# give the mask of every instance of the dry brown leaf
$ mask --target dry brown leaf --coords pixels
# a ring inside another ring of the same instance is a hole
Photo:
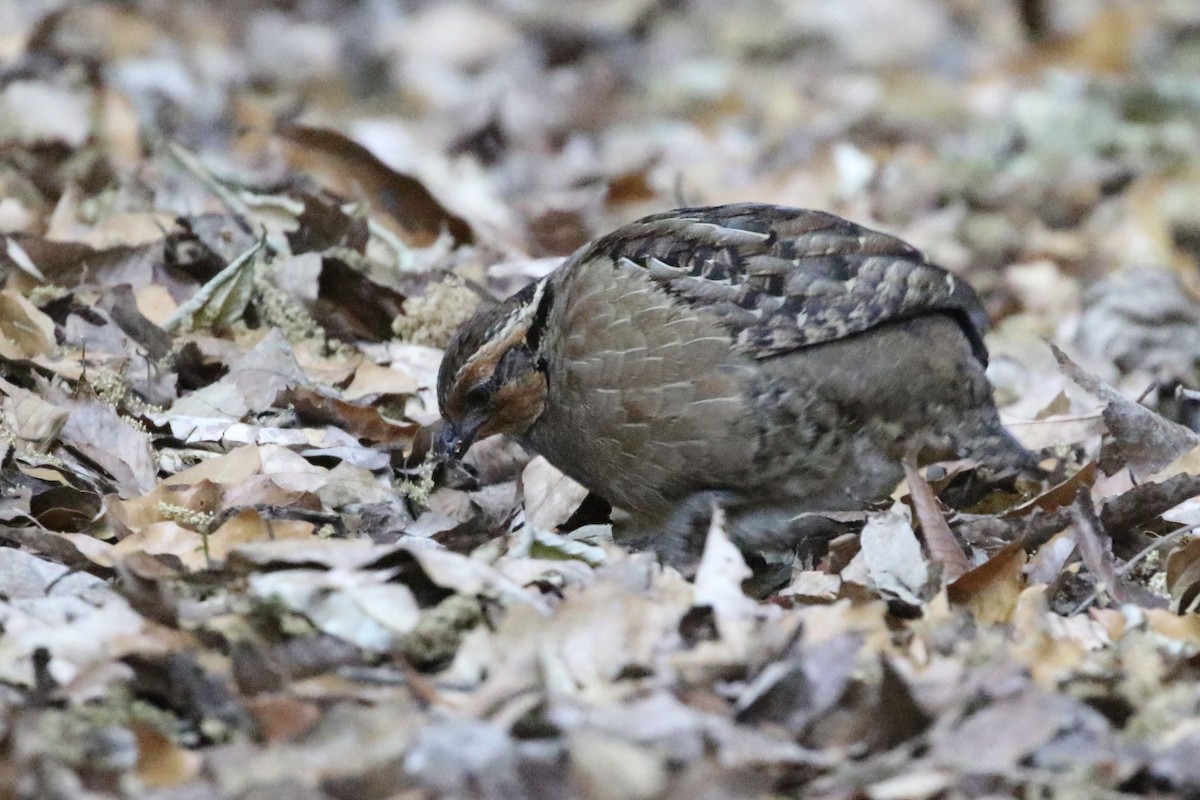
[[[162,483],[145,495],[123,501],[108,497],[108,511],[115,523],[126,532],[133,532],[146,526],[166,519],[166,508],[181,509],[200,515],[214,514],[220,509],[225,487],[206,478],[200,478],[193,482],[179,481],[177,479]]]
[[[320,511],[320,501],[316,493],[294,488],[280,486],[271,475],[254,475],[249,479],[224,488],[220,507],[256,506],[273,506],[291,510]]]
[[[37,286],[49,283],[66,287],[76,287],[89,282],[109,286],[127,283],[135,287],[158,283],[171,287],[195,286],[162,269],[163,245],[158,243],[133,247],[119,246],[98,250],[83,244],[71,242],[56,242],[37,236],[15,235],[6,238],[8,247],[0,250],[0,266],[17,268],[19,277],[8,286],[26,293]],[[28,265],[34,266],[35,274],[29,272]]]
[[[230,567],[241,571],[272,570],[318,565],[333,569],[353,570],[362,569],[394,553],[397,548],[393,545],[385,545],[362,539],[351,540],[316,538],[289,540],[261,540],[236,546],[231,553]]]
[[[156,325],[161,326],[177,312],[178,305],[165,286],[154,285],[138,288],[135,293],[137,308],[144,316]]]
[[[1028,515],[1036,511],[1051,512],[1070,505],[1077,497],[1081,488],[1093,486],[1097,478],[1097,465],[1095,461],[1090,461],[1065,480],[1051,487],[1035,497],[1008,510],[1003,516],[1009,519]]]
[[[148,623],[102,581],[84,573],[69,574],[68,568],[10,547],[0,549],[0,618],[3,622],[4,636],[0,638],[0,680],[15,686],[32,686],[36,683],[32,655],[40,648],[47,648],[50,658],[48,670],[62,684],[72,681],[91,665],[101,663],[118,655],[117,644],[134,652],[141,643],[139,637]]]
[[[1022,421],[1008,421],[1006,424],[1023,446],[1036,452],[1051,447],[1059,447],[1088,441],[1105,433],[1107,429],[1102,414],[1098,413],[1057,415],[1041,419]]]
[[[1200,614],[1193,613],[1179,614],[1163,609],[1146,609],[1144,613],[1151,629],[1156,633],[1168,639],[1185,645],[1190,648],[1200,648]]]
[[[0,416],[6,429],[27,446],[39,451],[45,451],[57,437],[69,418],[69,410],[49,403],[36,394],[0,379]]]
[[[367,149],[341,134],[330,129],[284,124],[275,133],[286,145],[290,161],[296,170],[317,175],[328,188],[346,197],[366,199],[382,216],[383,222],[406,242],[423,247],[432,245],[445,228],[457,243],[471,243],[473,234],[468,224],[461,218],[451,213],[415,178],[392,170]]]
[[[1069,529],[1055,534],[1049,541],[1039,547],[1031,557],[1026,572],[1027,579],[1030,584],[1051,584],[1059,578],[1068,560],[1076,550],[1075,532]]]
[[[781,599],[795,599],[801,602],[809,603],[816,602],[832,602],[838,598],[842,585],[841,577],[823,572],[807,570],[794,573],[792,581],[784,588],[779,591],[775,596]]]
[[[44,354],[53,346],[55,326],[52,320],[31,303],[27,298],[15,291],[8,289],[0,293],[0,357],[13,360],[31,358]]]
[[[980,625],[986,625],[1009,621],[1017,605],[1017,601],[1023,588],[1023,569],[1028,557],[1020,542],[1012,542],[996,553],[983,564],[965,573],[946,588],[951,602],[967,607]]]
[[[99,401],[86,399],[78,400],[63,396],[58,402],[69,409],[69,415],[58,436],[62,443],[79,451],[114,477],[120,493],[133,494],[151,491],[156,486],[158,469],[157,458],[148,435],[136,422],[121,415],[109,405]]]
[[[572,782],[588,797],[597,800],[647,800],[661,796],[667,777],[667,766],[661,754],[613,735],[586,730],[572,731],[568,738]]]
[[[949,585],[970,569],[970,563],[964,551],[946,522],[934,493],[912,459],[906,458],[904,462],[904,471],[913,503],[931,560],[942,567],[942,586]]]
[[[365,360],[361,355],[353,354],[349,355],[339,354],[332,356],[324,355],[324,344],[309,341],[294,344],[294,355],[299,365],[312,384],[330,387],[345,387],[352,379],[356,370]],[[342,395],[343,399],[350,400],[356,399]]]
[[[225,521],[207,537],[207,552],[209,557],[216,560],[223,561],[233,549],[252,542],[290,540],[306,540],[315,536],[316,531],[313,523],[301,520],[273,519],[263,516],[257,509],[248,508]]]
[[[1144,17],[1126,8],[1114,7],[1102,10],[1089,20],[1082,30],[1071,36],[1055,39],[1034,49],[1026,62],[1018,68],[1041,70],[1055,64],[1091,72],[1120,74],[1130,69],[1134,42],[1144,23]]]
[[[206,555],[206,540],[203,534],[172,521],[160,521],[151,523],[140,528],[116,543],[111,550],[112,557],[116,560],[135,553],[144,553],[152,555],[168,555],[177,557],[183,565],[189,569],[196,570],[206,569],[214,565],[214,560]]]
[[[1179,456],[1162,469],[1149,477],[1148,482],[1162,482],[1179,474],[1200,475],[1200,443],[1197,446]]]
[[[476,596],[492,592],[511,603],[529,605],[544,614],[550,610],[543,599],[534,591],[528,590],[507,578],[496,569],[480,561],[443,549],[417,545],[409,546],[405,545],[403,549],[414,558],[421,568],[435,584],[467,596]]]
[[[230,365],[230,370],[222,379],[178,399],[166,413],[150,415],[160,422],[168,422],[174,417],[218,418],[234,421],[241,419],[249,413],[265,411],[273,406],[279,393],[294,386],[304,385],[306,380],[295,359],[290,345],[278,329],[272,328],[253,348]]]
[[[265,741],[272,743],[285,741],[303,734],[312,728],[321,717],[321,708],[315,703],[297,698],[285,693],[258,694],[246,701],[247,709],[256,719],[260,734]]]
[[[192,780],[198,775],[203,763],[202,757],[194,751],[182,747],[161,731],[144,722],[134,722],[132,728],[137,741],[137,776],[143,784],[152,789],[163,789],[179,786]]]
[[[1064,730],[1094,729],[1107,733],[1107,724],[1099,713],[1068,696],[1027,687],[1014,697],[1002,698],[972,715],[954,728],[942,731],[936,736],[932,755],[936,764],[973,774],[1012,775],[1028,757]]]
[[[339,257],[326,256],[321,259],[315,299],[306,303],[307,310],[329,336],[349,342],[360,341],[382,342],[392,338],[392,323],[401,313],[407,296]]]
[[[1200,539],[1195,539],[1172,550],[1166,560],[1166,571],[1167,587],[1172,599],[1172,610],[1179,614],[1197,611],[1197,601],[1200,596]]]
[[[358,366],[350,383],[342,392],[342,397],[348,401],[365,400],[376,400],[383,396],[390,395],[398,396],[415,394],[419,385],[417,379],[408,373],[399,369],[386,367],[370,362],[364,362]]]
[[[415,424],[400,424],[384,419],[375,407],[356,404],[320,393],[306,387],[293,387],[282,392],[276,399],[278,405],[292,408],[302,423],[308,425],[336,425],[360,440],[383,446],[388,449],[404,449],[410,446],[418,428]]]
[[[47,230],[47,238],[65,241],[77,241],[99,250],[120,246],[135,247],[159,242],[170,235],[182,233],[182,228],[178,225],[176,215],[163,212],[126,212],[109,215],[82,232],[55,236],[53,231]]]
[[[1127,600],[1127,594],[1118,581],[1112,549],[1112,538],[1104,531],[1087,494],[1081,491],[1072,510],[1076,539],[1082,559],[1095,581],[1097,592],[1109,592],[1119,601]]]
[[[233,549],[250,542],[304,539],[312,538],[315,530],[312,523],[296,520],[278,520],[264,519],[256,509],[250,508],[227,520],[211,533],[190,528],[170,520],[154,522],[137,529],[117,543],[112,550],[113,557],[120,558],[133,553],[142,552],[154,555],[170,555],[178,557],[183,566],[192,570],[208,569],[223,562]]]

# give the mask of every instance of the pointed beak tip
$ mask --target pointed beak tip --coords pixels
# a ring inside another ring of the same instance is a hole
[[[457,427],[450,423],[445,423],[434,442],[433,454],[436,459],[444,463],[451,464],[457,463],[461,458],[465,449],[463,436]]]

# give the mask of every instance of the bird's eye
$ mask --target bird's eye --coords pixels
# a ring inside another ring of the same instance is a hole
[[[475,406],[485,405],[491,398],[492,392],[491,387],[486,384],[478,384],[470,389],[465,395],[465,399],[468,405]]]

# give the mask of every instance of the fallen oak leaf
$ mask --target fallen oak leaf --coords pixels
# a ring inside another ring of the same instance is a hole
[[[171,337],[161,328],[145,316],[139,308],[137,299],[130,284],[122,284],[112,288],[104,298],[103,305],[116,325],[142,348],[152,360],[164,360],[170,357],[173,344]]]
[[[157,482],[158,460],[149,435],[139,426],[100,400],[91,398],[78,391],[68,394],[46,385],[42,391],[56,405],[69,411],[68,416],[58,433],[58,439],[62,444],[83,455],[113,478],[119,493],[126,496],[152,491]]]
[[[250,574],[247,581],[250,592],[259,598],[276,600],[294,612],[302,614],[322,632],[349,641],[363,649],[375,652],[386,652],[397,646],[402,637],[414,629],[419,621],[419,606],[410,588],[393,580],[397,570],[299,568]]]
[[[199,753],[185,748],[178,744],[169,736],[148,723],[135,720],[131,727],[137,743],[137,775],[140,782],[150,789],[161,789],[183,785],[194,778],[202,768],[203,760]]]

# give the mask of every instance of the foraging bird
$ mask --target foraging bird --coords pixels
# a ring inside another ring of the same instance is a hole
[[[715,502],[726,511],[726,531],[744,549],[793,548],[815,530],[813,512],[858,510],[889,495],[903,475],[901,459],[911,452],[924,458],[971,457],[998,469],[1033,470],[1035,460],[1001,427],[986,377],[985,312],[974,290],[902,241],[826,213],[758,203],[674,210],[636,221],[580,249],[552,273],[465,323],[450,343],[439,371],[438,398],[445,423],[436,449],[446,458],[458,458],[477,439],[498,433],[514,437],[629,516],[630,535],[673,557],[696,548]]]

